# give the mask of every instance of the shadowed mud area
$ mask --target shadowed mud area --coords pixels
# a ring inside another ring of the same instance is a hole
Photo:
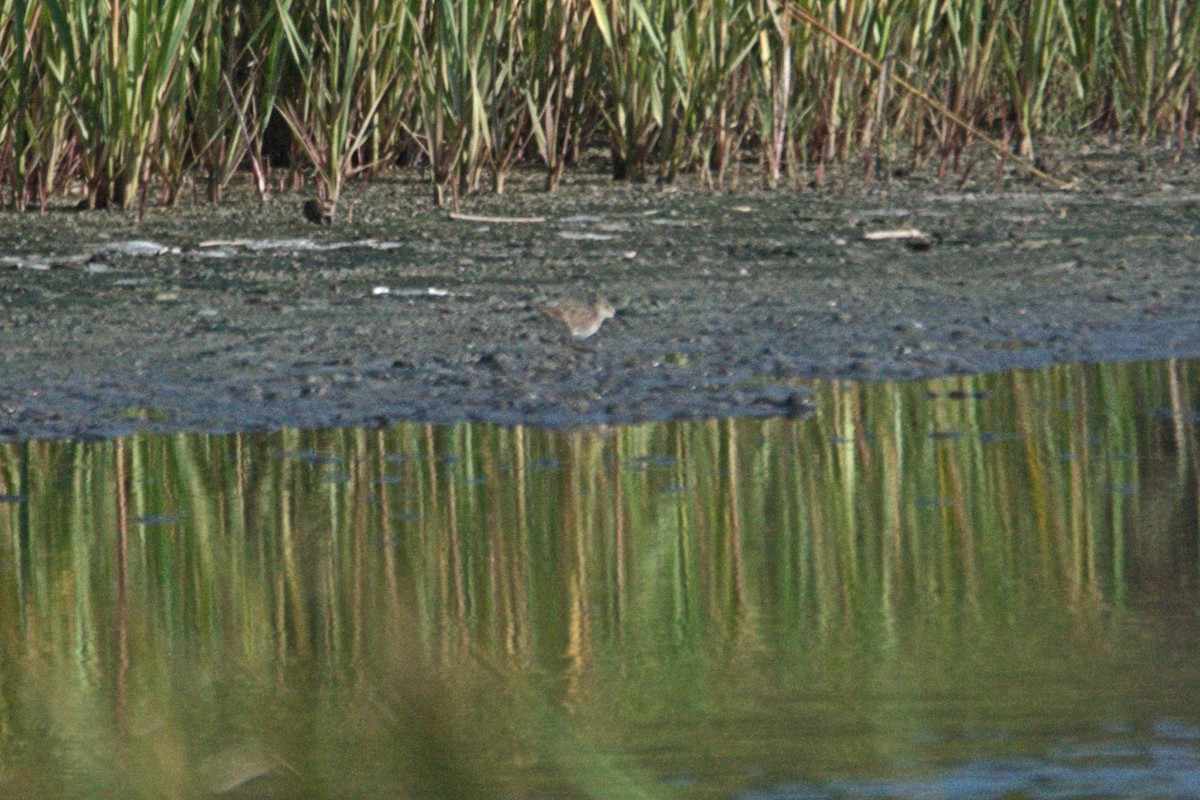
[[[431,205],[424,185],[374,182],[358,202],[354,221],[324,228],[304,222],[297,194],[222,206],[148,211],[145,220],[103,212],[0,215],[0,438],[111,436],[142,428],[219,430],[373,424],[391,420],[524,422],[552,425],[726,415],[773,415],[803,411],[805,378],[901,378],[1038,366],[1053,362],[1200,356],[1200,170],[1193,152],[1180,159],[1101,153],[1080,155],[1065,171],[1082,179],[1076,192],[1049,191],[1023,182],[998,191],[957,191],[952,183],[917,180],[865,189],[857,179],[834,189],[721,192],[614,186],[601,177],[575,180],[554,197],[517,184],[509,197],[472,200],[472,214],[545,216],[545,222],[514,224],[456,221]],[[611,299],[618,312],[594,337],[577,343],[534,307],[540,301],[596,294]],[[911,227],[929,235],[920,242],[866,240],[863,234]]]

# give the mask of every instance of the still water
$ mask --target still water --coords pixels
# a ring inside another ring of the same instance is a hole
[[[138,436],[104,443],[36,442],[0,446],[0,796],[101,798],[272,797],[746,798],[1200,796],[1200,629],[1197,438],[1200,363],[1082,366],[905,384],[816,383],[814,418],[704,421],[562,432],[474,425],[231,435]]]

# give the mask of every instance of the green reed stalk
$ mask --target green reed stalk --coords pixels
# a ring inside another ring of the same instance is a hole
[[[1120,88],[1120,104],[1132,118],[1132,124],[1143,142],[1162,124],[1180,121],[1186,110],[1190,92],[1195,92],[1198,66],[1200,62],[1200,6],[1180,0],[1135,0],[1110,16],[1115,49],[1114,65]]]
[[[1033,156],[1034,134],[1044,128],[1047,100],[1053,100],[1054,78],[1069,45],[1067,37],[1071,30],[1062,24],[1069,11],[1064,0],[1031,0],[1031,2],[1013,2],[1004,4],[1005,27],[1000,39],[1001,62],[1008,82],[1010,103],[1016,118],[1018,155],[1027,159]]]
[[[739,137],[737,124],[746,117],[750,98],[737,92],[744,64],[751,54],[766,23],[765,18],[754,19],[752,5],[726,0],[695,0],[670,6],[665,16],[664,36],[667,48],[668,77],[663,139],[660,156],[667,179],[673,179],[681,168],[699,168],[703,180],[723,183],[725,171]]]
[[[163,138],[178,134],[164,129],[164,109],[183,107],[186,101],[186,62],[191,47],[194,0],[113,0],[109,4],[78,0],[43,0],[57,37],[53,45],[65,54],[65,61],[49,63],[49,74],[66,96],[75,134],[81,153],[81,172],[88,189],[88,207],[112,206],[127,207],[135,201]]]
[[[1069,61],[1068,80],[1077,103],[1080,116],[1079,128],[1096,126],[1106,117],[1111,124],[1114,117],[1115,53],[1114,29],[1111,14],[1113,6],[1109,3],[1092,0],[1074,0],[1064,22],[1068,30],[1067,40]]]
[[[936,22],[932,22],[926,36],[933,37],[938,33],[932,26],[944,27],[945,50],[949,52],[949,61],[940,70],[940,79],[948,83],[949,91],[946,104],[954,112],[967,119],[978,118],[978,114],[985,111],[997,68],[997,41],[1001,33],[1002,15],[989,13],[988,7],[980,0],[963,4],[946,4],[941,18]]]
[[[291,0],[276,0],[276,11],[297,71],[298,93],[285,101],[280,110],[310,165],[315,169],[318,197],[326,204],[329,215],[335,216],[345,182],[355,174],[377,166],[364,158],[364,148],[377,124],[377,112],[393,84],[402,74],[409,19],[405,5],[395,0],[372,0],[360,3],[347,0],[322,0],[311,5],[293,7]]]
[[[1158,115],[1166,87],[1161,82],[1156,83],[1160,71],[1167,67],[1162,58],[1167,53],[1160,38],[1167,21],[1160,13],[1166,11],[1163,3],[1152,0],[1133,0],[1124,11],[1113,14],[1111,18],[1114,33],[1116,74],[1121,83],[1123,104],[1133,118],[1133,123],[1144,140],[1150,131],[1152,118]]]
[[[814,42],[806,28],[794,25],[790,17],[786,15],[782,4],[776,0],[755,0],[754,13],[761,18],[770,19],[770,26],[759,32],[754,75],[757,81],[754,95],[758,101],[759,139],[767,186],[775,186],[782,179],[788,150],[793,136],[793,125],[797,111],[806,112],[811,108],[802,102],[798,103],[793,91],[793,74],[798,62],[803,66],[809,46]]]
[[[5,176],[11,196],[11,205],[22,206],[26,203],[30,153],[24,116],[21,110],[29,93],[28,77],[30,69],[27,31],[31,21],[30,10],[25,0],[3,0],[0,4],[0,171]]]
[[[70,177],[70,140],[67,125],[68,114],[64,94],[47,75],[47,71],[64,68],[65,53],[52,47],[52,30],[42,2],[23,0],[4,0],[0,5],[0,170],[9,189],[9,205],[21,210],[34,202],[44,213],[50,196]]]
[[[477,72],[487,78],[483,105],[486,113],[488,142],[484,153],[493,178],[492,189],[496,195],[504,193],[506,178],[520,158],[526,153],[533,138],[533,120],[529,117],[525,93],[515,81],[525,76],[520,64],[527,56],[524,35],[530,29],[524,18],[526,10],[521,2],[513,2],[498,10],[491,20],[493,27],[480,54],[483,62]]]
[[[883,76],[861,57],[855,57],[828,37],[822,36],[809,48],[813,51],[808,70],[815,70],[821,78],[812,82],[815,117],[806,123],[813,129],[809,135],[819,143],[817,180],[828,166],[845,160],[853,148],[872,139],[874,128],[883,126],[889,87],[879,82]],[[919,9],[910,9],[874,0],[827,3],[822,11],[816,9],[812,12],[822,18],[828,28],[876,63],[887,63],[894,68],[893,31],[915,25],[913,37],[919,39],[921,35]]]
[[[431,163],[435,203],[442,204],[451,199],[456,207],[461,193],[476,188],[483,170],[490,161],[495,171],[497,189],[503,189],[503,177],[529,134],[522,102],[510,85],[520,47],[519,31],[510,30],[518,8],[511,0],[454,2],[450,0],[431,0],[427,8],[423,2],[412,14],[413,25],[422,32],[416,47],[416,74],[423,143]]]
[[[249,168],[260,196],[267,194],[266,173],[261,150],[262,136],[271,117],[283,70],[284,27],[275,16],[275,5],[262,1],[243,0],[231,8],[219,3],[209,3],[202,9],[196,48],[193,54],[190,106],[193,110],[191,147],[206,176],[208,199],[218,204],[228,184],[244,165]]]
[[[663,110],[667,68],[665,50],[662,38],[662,16],[669,3],[650,4],[637,0],[590,0],[599,36],[601,75],[605,101],[600,110],[608,135],[612,161],[612,173],[615,180],[645,180],[648,164],[662,128],[664,116]]]
[[[534,144],[546,170],[546,191],[556,191],[568,161],[576,156],[594,104],[588,89],[588,79],[594,68],[594,38],[597,34],[588,0],[532,0],[526,3],[526,25],[524,57],[518,64],[522,69],[518,90],[523,93],[528,108]]]
[[[819,105],[818,125],[823,142],[819,156],[818,181],[826,168],[840,157],[846,147],[845,140],[847,124],[854,93],[857,87],[850,73],[858,62],[848,59],[845,52],[831,42],[822,40],[821,50],[828,53],[827,71]],[[862,31],[859,22],[861,0],[848,0],[844,2],[829,2],[824,15],[831,28],[848,40],[857,44],[861,43]]]
[[[899,43],[892,40],[897,31],[892,22],[906,18],[895,5],[882,1],[870,2],[864,6],[863,15],[864,21],[863,44],[866,51],[872,53],[885,67],[875,80],[872,88],[870,79],[865,81],[867,90],[861,100],[862,106],[855,136],[866,160],[865,177],[869,179],[873,171],[873,162],[879,146],[879,138],[888,128],[890,89],[888,72],[895,67],[895,50]],[[919,16],[912,23],[919,25],[923,18]],[[914,39],[922,35],[916,32]]]

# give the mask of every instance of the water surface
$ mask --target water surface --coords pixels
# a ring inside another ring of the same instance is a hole
[[[1200,610],[1197,595],[1197,363],[1082,366],[905,384],[815,383],[816,416],[808,419],[724,420],[557,432],[518,427],[398,425],[384,430],[284,431],[270,435],[147,435],[100,443],[46,442],[0,445],[0,795],[28,797],[972,797],[1186,796],[1200,794]]]

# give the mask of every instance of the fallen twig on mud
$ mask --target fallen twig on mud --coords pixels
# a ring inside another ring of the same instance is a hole
[[[544,223],[547,219],[541,216],[519,217],[490,216],[469,214],[457,212],[449,212],[450,219],[459,221],[502,224],[507,223]]]
[[[929,235],[917,229],[911,228],[905,229],[898,229],[878,231],[873,231],[864,233],[862,238],[867,241],[900,240],[927,239]]]

